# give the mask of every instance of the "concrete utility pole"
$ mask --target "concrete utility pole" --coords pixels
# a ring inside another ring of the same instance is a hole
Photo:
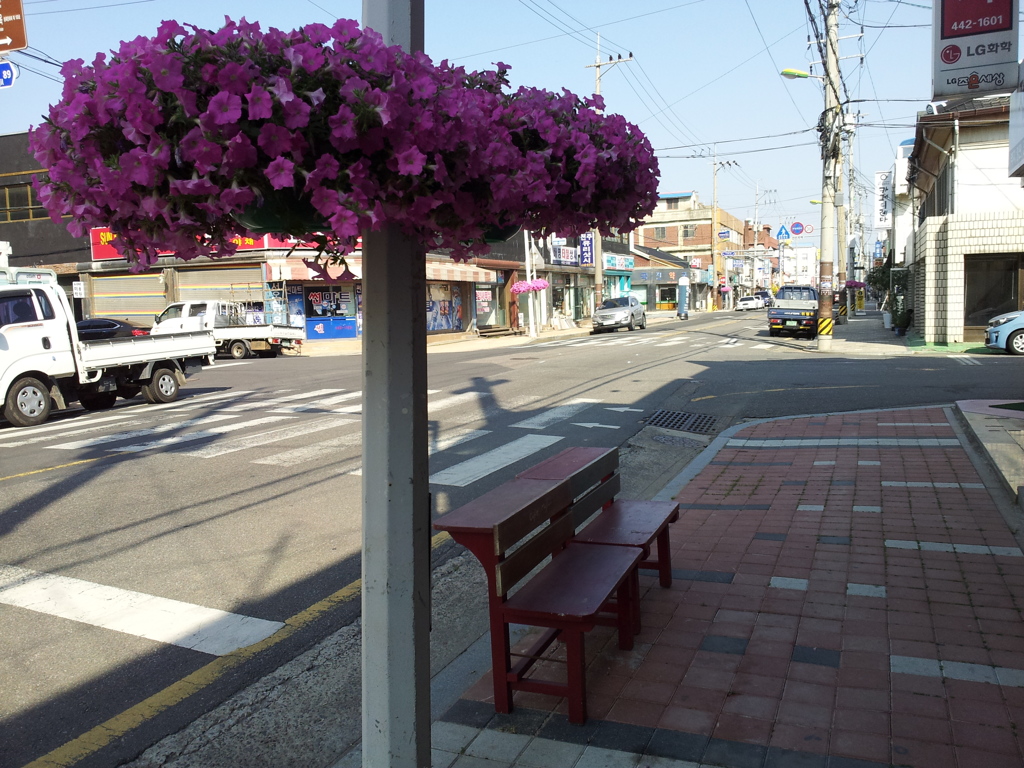
[[[735,161],[717,161],[717,148],[716,145],[713,149],[713,194],[711,240],[711,266],[715,279],[719,281],[718,285],[711,286],[714,292],[715,302],[714,308],[724,309],[724,297],[721,290],[722,284],[719,277],[727,279],[727,270],[719,254],[718,243],[718,229],[719,225],[717,199],[717,172],[720,167],[739,166]]]
[[[839,0],[826,0],[824,73],[825,105],[820,127],[822,148],[823,170],[820,236],[821,240],[821,256],[819,266],[819,307],[817,349],[821,351],[830,351],[832,343],[833,307],[833,265],[835,260],[836,238],[836,210],[837,161],[840,151],[840,140],[841,114],[839,93],[838,46],[838,14]]]
[[[603,252],[601,236],[599,230],[593,230],[593,241],[595,288],[595,309],[599,307],[603,301],[604,285],[604,273]],[[627,58],[623,59],[620,54],[616,60],[609,55],[608,61],[602,61],[600,46],[600,33],[597,32],[597,46],[595,64],[586,65],[586,68],[595,68],[595,95],[601,96],[601,88],[602,68],[614,66],[621,63],[634,61],[631,51]]]
[[[363,233],[363,282],[365,294],[363,407],[362,682],[362,764],[376,768],[428,768],[431,764],[430,735],[430,515],[427,440],[426,275],[424,246],[404,236],[396,225],[387,225],[382,231]],[[424,43],[424,0],[363,0],[362,25],[378,31],[387,45],[399,45],[406,51],[422,51]]]

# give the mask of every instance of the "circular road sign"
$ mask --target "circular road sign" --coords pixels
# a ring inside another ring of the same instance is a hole
[[[800,222],[793,222],[790,228],[791,233],[795,236],[801,235],[804,231],[804,225]]]

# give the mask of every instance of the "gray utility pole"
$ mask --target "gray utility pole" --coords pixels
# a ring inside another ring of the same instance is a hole
[[[601,306],[604,291],[603,254],[601,235],[598,230],[593,230],[593,244],[595,287],[595,309]],[[601,96],[601,88],[602,68],[614,66],[621,63],[634,61],[631,51],[624,60],[620,54],[616,60],[610,54],[607,62],[602,60],[600,46],[600,33],[597,32],[597,47],[595,63],[584,68],[595,68],[595,95]]]
[[[838,162],[840,154],[841,112],[839,92],[838,45],[838,12],[839,0],[826,0],[824,81],[825,95],[825,107],[820,123],[823,167],[820,243],[821,256],[819,266],[819,307],[817,349],[821,351],[830,351],[832,343],[833,307],[833,268],[836,246],[836,188],[839,169]]]
[[[724,309],[724,297],[721,290],[722,284],[720,278],[725,278],[725,282],[728,283],[727,276],[728,271],[720,256],[718,245],[718,229],[719,225],[717,199],[717,172],[720,167],[739,166],[735,161],[717,161],[717,147],[716,144],[713,148],[713,194],[711,240],[711,269],[715,279],[720,284],[712,286],[713,296],[715,303],[714,308]]]
[[[426,275],[425,247],[403,235],[397,226],[388,224],[381,231],[363,233],[365,316],[363,343],[364,375],[363,379],[362,652],[362,764],[376,768],[428,768],[431,764],[430,733],[430,514],[427,441]],[[387,45],[398,45],[408,52],[424,50],[424,0],[363,0],[362,24],[379,32]]]
[[[752,261],[754,270],[751,275],[752,281],[756,288],[764,288],[765,286],[756,286],[757,252],[756,247],[758,243],[759,235],[759,228],[760,224],[758,214],[759,199],[761,194],[768,195],[774,195],[777,190],[765,190],[759,193],[759,185],[755,181],[755,200],[753,226],[753,238],[752,245],[753,257]]]

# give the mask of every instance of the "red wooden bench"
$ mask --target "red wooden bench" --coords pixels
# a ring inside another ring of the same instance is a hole
[[[658,571],[660,586],[671,587],[672,571],[668,524],[677,521],[679,505],[675,502],[620,500],[614,499],[621,489],[618,448],[574,447],[565,450],[516,476],[525,479],[567,480],[573,500],[570,511],[577,534],[574,540],[589,543],[637,547],[644,553],[638,567]],[[590,520],[599,511],[598,517]]]
[[[513,709],[513,691],[520,690],[567,697],[570,723],[583,723],[586,719],[586,700],[584,634],[598,624],[610,624],[618,628],[619,648],[629,650],[639,626],[637,566],[643,552],[639,548],[615,547],[575,541],[572,515],[566,513],[573,501],[569,479],[516,479],[504,484],[436,520],[433,528],[446,531],[474,554],[484,567],[487,577],[495,710],[507,714]],[[566,683],[529,678],[525,675],[557,638],[566,645]],[[512,654],[509,632],[510,623],[546,628],[538,640],[524,653]],[[518,583],[521,588],[509,594]]]

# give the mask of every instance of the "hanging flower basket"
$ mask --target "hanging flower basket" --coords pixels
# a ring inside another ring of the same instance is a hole
[[[538,278],[530,281],[518,281],[512,284],[510,288],[511,293],[516,294],[541,291],[549,287],[549,282],[542,278]]]
[[[64,96],[30,137],[31,151],[48,172],[37,180],[38,196],[55,221],[68,220],[71,234],[84,235],[90,227],[107,226],[117,235],[113,245],[139,268],[152,264],[160,251],[174,251],[179,258],[234,254],[233,239],[247,229],[304,238],[312,228],[323,231],[322,251],[337,259],[352,251],[361,232],[392,224],[414,239],[448,249],[456,260],[488,252],[493,222],[527,228],[538,236],[633,230],[657,203],[658,164],[646,136],[620,116],[601,114],[602,100],[527,88],[509,93],[506,65],[477,73],[384,45],[380,35],[349,20],[286,32],[230,20],[217,32],[166,21],[152,38],[138,37],[88,64],[78,59],[63,64]],[[279,194],[302,212],[283,212],[274,201]]]

